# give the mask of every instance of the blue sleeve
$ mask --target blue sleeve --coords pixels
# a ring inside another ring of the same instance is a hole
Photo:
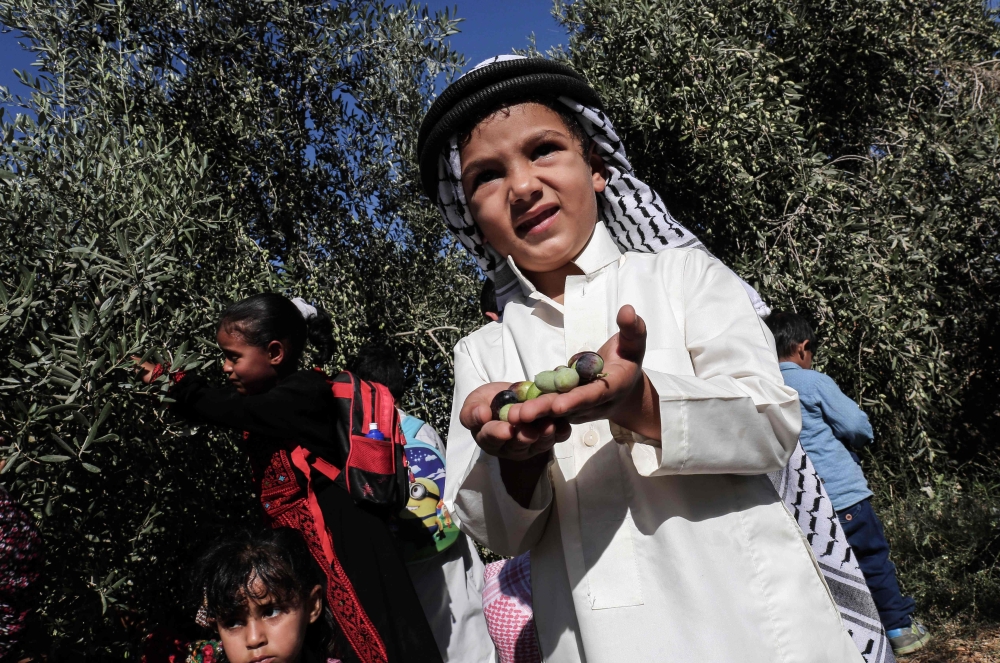
[[[854,401],[846,396],[831,377],[819,373],[820,378],[815,386],[819,404],[825,421],[831,428],[835,436],[843,443],[854,448],[860,448],[873,440],[873,430],[867,416]]]

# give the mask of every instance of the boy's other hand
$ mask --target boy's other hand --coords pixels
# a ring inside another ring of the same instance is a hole
[[[477,444],[487,453],[508,460],[521,461],[546,453],[558,442],[568,439],[571,431],[568,422],[550,417],[540,416],[526,422],[516,425],[506,422],[493,420],[490,405],[494,395],[510,387],[510,382],[496,382],[484,385],[473,391],[465,401],[460,414],[460,422],[471,431]],[[512,410],[519,406],[515,405]]]
[[[605,361],[604,369],[605,377],[564,394],[547,394],[521,404],[512,406],[508,414],[508,422],[518,427],[542,421],[565,419],[572,423],[582,423],[606,418],[618,425],[654,440],[662,438],[657,393],[641,368],[645,352],[647,331],[645,323],[630,304],[619,309],[617,317],[619,332],[611,337],[598,352]]]

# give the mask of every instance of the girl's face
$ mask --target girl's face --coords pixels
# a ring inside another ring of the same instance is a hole
[[[272,341],[264,348],[248,344],[244,338],[235,330],[230,331],[221,326],[217,333],[217,342],[224,355],[223,371],[231,383],[241,395],[250,395],[264,392],[271,388],[279,378],[279,368],[287,354],[285,344],[280,341]]]
[[[308,627],[320,617],[323,609],[321,585],[317,585],[300,605],[283,605],[275,602],[269,594],[259,601],[249,601],[245,608],[244,613],[228,620],[218,620],[217,626],[223,650],[230,663],[296,663],[300,661]],[[260,580],[256,580],[251,589],[252,594],[258,594]]]
[[[596,193],[604,190],[606,183],[603,160],[594,151],[584,156],[578,138],[572,134],[559,114],[541,104],[524,103],[493,114],[474,128],[466,144],[461,148],[462,182],[471,213],[488,242],[503,256],[512,256],[520,269],[535,273],[553,272],[571,261],[586,247],[597,219]]]

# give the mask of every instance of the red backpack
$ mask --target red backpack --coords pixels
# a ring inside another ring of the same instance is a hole
[[[344,370],[333,378],[327,378],[333,392],[335,413],[339,424],[331,441],[331,457],[346,458],[343,468],[337,467],[320,456],[313,455],[299,446],[292,454],[292,462],[304,472],[303,463],[323,474],[349,493],[357,503],[371,505],[387,516],[395,515],[404,508],[408,499],[408,470],[404,447],[406,441],[400,425],[400,418],[392,395],[384,385],[363,380]],[[386,440],[379,440],[367,437],[372,423],[376,424]]]

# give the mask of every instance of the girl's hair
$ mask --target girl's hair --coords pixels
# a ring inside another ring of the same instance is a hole
[[[302,606],[316,584],[322,586],[325,599],[326,578],[312,557],[301,535],[294,529],[280,528],[255,531],[244,531],[217,541],[201,557],[196,564],[193,585],[197,593],[195,599],[204,609],[209,619],[223,621],[244,615],[250,600],[259,601],[268,597],[280,604]],[[309,627],[306,636],[307,646],[316,651],[333,654],[336,629],[332,615],[324,600],[323,615]]]
[[[284,296],[274,293],[261,293],[232,304],[223,312],[220,322],[220,327],[231,333],[237,334],[251,345],[264,348],[274,340],[287,341],[289,345],[289,356],[285,363],[292,368],[297,366],[307,341],[317,350],[317,362],[321,365],[326,363],[331,357],[333,341],[332,334],[332,321],[328,313],[318,308],[316,316],[307,322],[294,303]]]

